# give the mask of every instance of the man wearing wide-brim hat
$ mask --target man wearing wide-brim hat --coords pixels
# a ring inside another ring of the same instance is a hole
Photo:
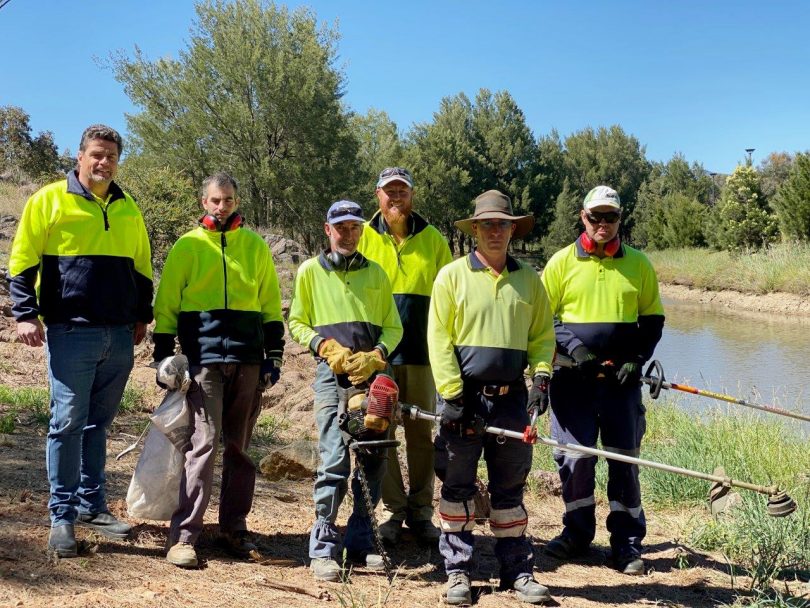
[[[547,589],[533,579],[533,552],[525,534],[528,518],[523,502],[524,485],[531,466],[532,445],[510,440],[499,443],[496,436],[484,433],[484,427],[490,425],[522,432],[530,422],[529,408],[542,413],[548,407],[548,386],[554,349],[554,331],[548,301],[539,277],[533,268],[507,254],[511,239],[526,236],[534,226],[534,217],[514,215],[509,197],[495,189],[476,197],[474,216],[454,223],[463,232],[476,238],[475,250],[441,269],[433,286],[428,323],[429,355],[442,410],[442,424],[436,439],[436,474],[442,481],[440,512],[442,534],[439,543],[449,581],[444,600],[449,604],[467,604],[471,602],[470,573],[474,547],[475,504],[477,464],[482,452],[487,465],[491,500],[490,527],[496,539],[495,554],[499,561],[501,588],[515,590],[519,600],[536,604],[551,599]],[[524,373],[527,367],[533,379],[531,390],[527,392]]]

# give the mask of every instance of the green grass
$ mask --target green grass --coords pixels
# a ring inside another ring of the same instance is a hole
[[[6,406],[3,413],[0,417],[0,433],[12,433],[18,423],[34,425],[47,428],[50,418],[49,404],[50,400],[49,389],[34,387],[11,387],[0,384],[0,406]],[[151,410],[150,405],[143,390],[128,384],[125,389],[119,409],[119,413],[134,413]]]
[[[782,292],[804,295],[810,294],[810,245],[790,244],[780,244],[761,251],[737,256],[728,252],[703,249],[683,249],[646,252],[655,267],[659,280],[664,283],[678,284],[712,290],[722,290],[727,289],[758,294],[774,292]]]

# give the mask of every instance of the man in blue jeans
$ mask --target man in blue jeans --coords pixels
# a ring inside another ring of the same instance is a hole
[[[340,556],[345,545],[347,561],[378,570],[384,567],[381,556],[374,553],[370,518],[360,492],[360,483],[356,477],[352,479],[354,508],[343,540],[335,524],[339,507],[346,494],[350,472],[350,455],[338,425],[338,408],[341,391],[363,384],[375,373],[387,368],[387,358],[400,341],[403,331],[387,275],[381,267],[358,252],[357,247],[363,228],[362,210],[358,204],[350,201],[337,201],[328,210],[325,232],[329,240],[329,249],[303,263],[297,274],[289,315],[290,334],[300,344],[309,348],[317,362],[316,376],[313,384],[315,415],[319,433],[319,465],[313,494],[316,519],[312,529],[309,546],[310,566],[316,580],[337,581],[341,575]],[[374,505],[379,499],[381,482],[384,471],[384,456],[369,455],[363,458],[363,467]]]
[[[111,538],[124,539],[131,527],[109,513],[105,493],[106,431],[115,416],[134,360],[133,346],[141,342],[152,316],[152,275],[150,246],[143,219],[135,201],[114,182],[122,146],[120,134],[105,125],[94,125],[83,131],[75,168],[63,180],[47,185],[32,195],[25,206],[10,253],[8,278],[19,340],[31,347],[46,345],[51,399],[47,450],[51,527],[48,545],[60,558],[77,556],[74,523],[89,527]]]

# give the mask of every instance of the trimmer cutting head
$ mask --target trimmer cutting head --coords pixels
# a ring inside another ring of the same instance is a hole
[[[784,517],[790,515],[797,509],[797,505],[795,501],[783,491],[779,491],[769,496],[768,500],[767,511],[770,516],[777,517]]]

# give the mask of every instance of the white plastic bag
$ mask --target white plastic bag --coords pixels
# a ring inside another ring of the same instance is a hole
[[[179,487],[183,471],[184,457],[184,450],[190,438],[191,430],[185,391],[175,390],[168,392],[161,404],[150,417],[151,421],[149,431],[141,454],[132,477],[127,494],[127,507],[129,515],[137,518],[164,521],[170,520],[179,503]]]

